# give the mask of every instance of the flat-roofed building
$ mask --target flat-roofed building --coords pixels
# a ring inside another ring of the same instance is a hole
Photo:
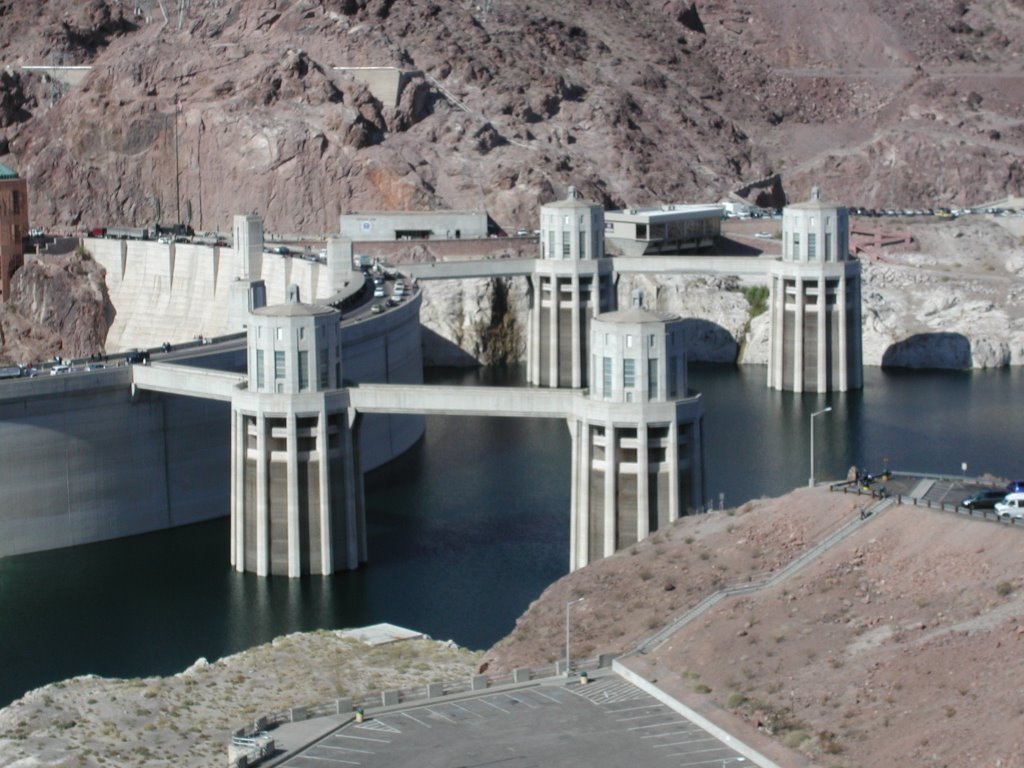
[[[652,254],[672,254],[709,247],[720,233],[723,210],[722,205],[666,204],[658,207],[636,208],[604,212],[605,239],[625,256],[636,257]]]
[[[10,294],[10,285],[13,274],[24,262],[24,252],[23,239],[28,233],[28,201],[26,180],[19,177],[17,173],[5,165],[0,164],[0,301],[6,300]]]
[[[340,234],[342,238],[357,242],[377,241],[418,240],[483,239],[488,238],[488,219],[486,211],[471,211],[439,210],[441,211],[399,212],[391,211],[344,214],[340,216]]]

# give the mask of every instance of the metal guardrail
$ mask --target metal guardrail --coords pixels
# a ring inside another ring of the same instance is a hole
[[[858,518],[844,523],[840,522],[838,526],[816,543],[778,571],[770,572],[761,578],[719,589],[704,598],[680,616],[638,644],[625,655],[645,654],[657,649],[675,633],[725,598],[747,594],[775,585],[791,576],[836,544],[864,525],[868,519],[895,503],[895,498],[883,498]]]
[[[237,729],[232,736],[232,744],[247,746],[243,741],[261,738],[270,730],[282,724],[326,716],[351,714],[359,710],[366,712],[433,700],[449,696],[484,691],[505,685],[518,684],[564,675],[563,661],[541,667],[520,668],[503,675],[475,675],[463,680],[423,684],[407,688],[370,692],[357,697],[343,697],[324,702],[267,713],[255,719],[252,725]],[[611,666],[613,655],[603,654],[595,657],[573,661],[573,673]]]

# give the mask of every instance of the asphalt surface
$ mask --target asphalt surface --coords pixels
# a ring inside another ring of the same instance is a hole
[[[529,768],[536,766],[611,768],[633,765],[648,768],[715,768],[753,763],[627,681],[613,674],[582,685],[576,682],[539,685],[497,692],[493,691],[472,698],[442,699],[371,717],[361,724],[348,723],[281,764],[290,768],[402,767],[475,768],[484,766],[502,768]]]

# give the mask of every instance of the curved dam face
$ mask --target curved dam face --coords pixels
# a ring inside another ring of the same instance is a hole
[[[122,367],[0,383],[0,443],[6,447],[4,461],[0,463],[0,488],[4,489],[5,502],[0,508],[0,557],[93,542],[226,516],[230,509],[230,405],[225,402],[131,390],[131,369]],[[342,367],[345,379],[354,383],[423,383],[419,317],[420,295],[382,314],[342,324]],[[409,449],[424,433],[425,418],[413,415],[368,414],[360,434],[361,468],[371,470]],[[190,363],[227,370],[245,370],[245,343],[238,343],[232,348],[199,348],[204,358]]]

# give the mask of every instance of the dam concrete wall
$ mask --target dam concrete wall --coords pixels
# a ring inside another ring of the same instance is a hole
[[[106,284],[116,315],[106,338],[106,351],[110,353],[136,348],[156,347],[167,341],[174,343],[192,340],[197,336],[216,337],[243,329],[230,327],[231,285],[243,277],[233,248],[181,243],[85,238],[84,247],[106,271]],[[258,278],[265,280],[269,305],[286,301],[287,285],[297,283],[304,301],[323,300],[334,294],[326,265],[303,259],[264,253],[260,258]]]
[[[163,529],[228,515],[230,507],[230,403],[137,390],[132,395],[130,367],[0,382],[0,445],[4,445],[4,459],[0,464],[0,556],[65,547]],[[419,316],[420,294],[383,314],[342,325],[342,371],[349,382],[415,384],[423,382]],[[366,414],[359,428],[361,470],[372,470],[410,448],[423,435],[425,420],[419,415]],[[191,361],[176,359],[175,363],[208,366],[230,371],[244,371],[246,354],[243,341],[230,349],[199,347]],[[151,276],[159,273],[160,265],[153,265]],[[229,542],[224,542],[227,563]]]
[[[87,374],[6,383],[0,390],[0,441],[6,448],[5,460],[0,463],[0,484],[5,498],[0,513],[0,556],[56,548],[140,533],[209,519],[227,512],[229,437],[227,430],[230,409],[226,403],[144,393],[132,397],[128,367]]]

